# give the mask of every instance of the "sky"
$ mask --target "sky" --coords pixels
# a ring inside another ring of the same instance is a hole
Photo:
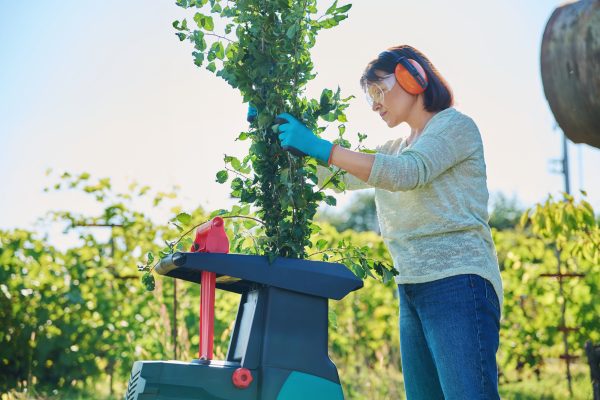
[[[96,177],[110,177],[118,190],[134,181],[165,191],[176,185],[180,187],[180,202],[190,209],[200,205],[209,210],[230,207],[229,187],[215,182],[215,173],[223,167],[223,153],[239,156],[247,153],[249,142],[235,142],[238,133],[247,129],[246,108],[239,93],[213,74],[192,64],[192,44],[178,40],[170,23],[190,15],[171,1],[128,2],[112,0],[89,2],[69,0],[35,3],[0,0],[0,217],[0,229],[22,228],[36,229],[35,220],[49,210],[68,209],[85,213],[98,206],[69,192],[45,193],[43,188],[55,181],[45,175],[46,170],[90,173]],[[358,132],[368,134],[366,145],[372,148],[388,140],[409,134],[407,124],[391,129],[369,108],[357,82],[366,64],[386,47],[408,43],[425,53],[454,89],[457,108],[474,119],[483,137],[490,194],[516,197],[522,206],[529,206],[565,189],[562,176],[551,172],[551,160],[562,157],[562,133],[557,127],[543,92],[539,65],[542,31],[558,0],[492,1],[469,0],[441,1],[355,0],[347,18],[339,27],[321,32],[312,53],[317,77],[307,86],[307,94],[317,98],[323,88],[341,87],[343,95],[356,95],[348,111],[347,135],[353,140]],[[589,146],[569,144],[572,190],[587,189],[589,201],[600,210],[600,151]],[[352,200],[351,194],[339,194],[340,207]],[[334,140],[337,130],[332,125],[324,137]],[[319,1],[319,7],[324,10],[332,1]]]

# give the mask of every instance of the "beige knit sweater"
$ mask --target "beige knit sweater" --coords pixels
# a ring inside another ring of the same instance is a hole
[[[381,234],[389,250],[398,273],[396,283],[422,283],[460,274],[477,274],[491,282],[498,296],[501,311],[503,302],[503,287],[495,249],[488,223],[489,218],[487,208],[489,196],[486,181],[486,168],[480,132],[472,119],[453,108],[449,108],[434,115],[428,122],[418,139],[407,147],[405,139],[392,140],[377,148],[371,173],[366,183],[350,174],[342,176],[348,190],[375,188],[375,198]],[[319,184],[332,174],[326,168],[318,167]]]

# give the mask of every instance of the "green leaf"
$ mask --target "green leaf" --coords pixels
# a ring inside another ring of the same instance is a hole
[[[187,21],[184,19],[185,20],[181,21],[181,27],[180,25],[179,27],[180,21],[175,20],[172,24],[174,28],[180,31],[186,30],[187,32],[188,28],[187,25]]]
[[[335,197],[331,196],[326,196],[324,200],[326,204],[330,205],[331,206],[335,206],[337,203],[337,201]]]
[[[191,221],[192,218],[190,214],[186,213],[181,213],[176,216],[176,220],[177,220],[183,224],[185,225],[189,225]]]
[[[320,99],[319,106],[321,109],[321,113],[326,113],[330,111],[331,109],[333,95],[333,91],[329,89],[324,89],[321,94]]]
[[[217,182],[222,184],[223,183],[227,181],[228,177],[228,173],[226,170],[222,170],[218,172],[217,171],[216,178]]]
[[[240,160],[238,158],[232,157],[230,162],[231,162],[232,167],[237,171],[240,171],[242,168]]]
[[[324,120],[328,122],[332,122],[336,120],[337,119],[337,115],[333,112],[331,112],[327,114],[321,116],[323,120]]]
[[[319,239],[316,244],[317,249],[320,251],[326,248],[328,241],[324,239]]]
[[[342,13],[346,13],[352,6],[352,4],[348,4],[341,7],[337,8],[335,12],[340,14]]]
[[[154,261],[154,256],[152,252],[148,252],[147,255],[147,265],[149,265],[153,263]]]
[[[201,13],[197,12],[194,16],[193,18],[196,23],[198,27],[203,28],[204,22],[203,22],[206,17],[206,16]]]
[[[328,318],[329,326],[335,328],[333,329],[337,329],[337,316],[334,310],[330,308],[329,307],[328,314]]]
[[[210,51],[212,51],[218,59],[223,60],[224,56],[224,48],[222,43],[218,41],[212,44]]]
[[[180,41],[182,41],[186,39],[187,38],[186,34],[179,32],[180,33],[176,33],[176,34],[178,37]]]
[[[383,282],[384,284],[388,282],[393,279],[395,274],[393,272],[386,268],[383,268],[383,277],[382,275]]]
[[[348,265],[347,265],[350,269],[358,278],[363,279],[367,276],[364,270],[361,265],[357,263],[350,260]]]
[[[339,23],[336,18],[338,16],[330,18],[323,20],[320,24],[320,26],[325,29],[329,29],[334,27],[338,25]]]
[[[214,27],[214,24],[213,19],[211,16],[207,16],[204,20],[204,24],[203,26],[206,30],[210,31],[213,31]]]
[[[207,44],[202,31],[194,31],[190,36],[191,41],[194,43],[194,48],[199,51],[203,52],[207,49]]]
[[[243,187],[243,182],[241,178],[240,177],[236,177],[232,180],[231,185],[231,189],[234,190],[241,190]]]
[[[267,113],[265,112],[261,113],[259,113],[258,118],[258,122],[259,128],[264,128],[271,124],[272,120],[273,122],[273,117]]]
[[[153,291],[155,287],[155,279],[152,273],[148,272],[145,272],[142,277],[141,280],[147,291]]]
[[[340,138],[334,140],[333,143],[336,144],[340,145],[340,146],[345,148],[349,148],[351,147],[351,143],[347,140],[340,137]]]
[[[204,53],[194,51],[192,54],[194,57],[194,64],[199,67],[201,66],[204,60]]]
[[[326,10],[325,14],[329,14],[333,12],[337,9],[337,0],[335,0],[333,4]]]
[[[224,215],[228,214],[228,211],[224,209],[219,209],[214,211],[209,215],[209,219],[211,219],[217,216]]]
[[[203,14],[198,12],[194,16],[194,20],[198,26],[199,27],[204,29],[208,31],[212,31],[214,28],[214,22],[212,17]]]
[[[288,38],[289,39],[294,39],[295,36],[298,31],[299,27],[299,24],[295,23],[289,27],[286,33],[286,35]]]
[[[235,55],[237,51],[238,47],[235,43],[229,43],[225,48],[225,56],[226,58],[231,60]]]
[[[214,62],[210,62],[207,66],[206,69],[214,73],[216,69],[216,66]]]
[[[250,229],[255,227],[257,224],[255,221],[246,219],[245,221],[244,219],[243,225],[246,229]]]
[[[343,14],[339,14],[341,15],[335,15],[333,18],[336,22],[335,26],[336,25],[340,24],[338,23],[348,18],[348,16]]]

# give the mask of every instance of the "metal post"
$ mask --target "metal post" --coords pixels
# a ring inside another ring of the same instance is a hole
[[[568,148],[568,144],[566,135],[563,132],[563,154],[562,167],[562,171],[564,175],[565,183],[565,190],[567,194],[571,194],[570,186],[569,171]]]

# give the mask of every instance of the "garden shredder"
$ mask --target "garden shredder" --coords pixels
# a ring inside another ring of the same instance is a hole
[[[271,265],[265,256],[228,254],[229,246],[222,218],[217,217],[197,228],[195,241],[190,252],[177,252],[162,259],[156,269],[158,274],[201,284],[199,358],[189,362],[177,361],[138,361],[134,363],[125,397],[127,400],[138,399],[277,400],[306,399],[315,400],[324,399],[331,400],[344,399],[337,370],[328,354],[328,299],[341,299],[350,292],[363,287],[362,281],[341,264],[278,257]],[[213,360],[213,340],[215,288],[240,294],[240,301],[225,360]]]

